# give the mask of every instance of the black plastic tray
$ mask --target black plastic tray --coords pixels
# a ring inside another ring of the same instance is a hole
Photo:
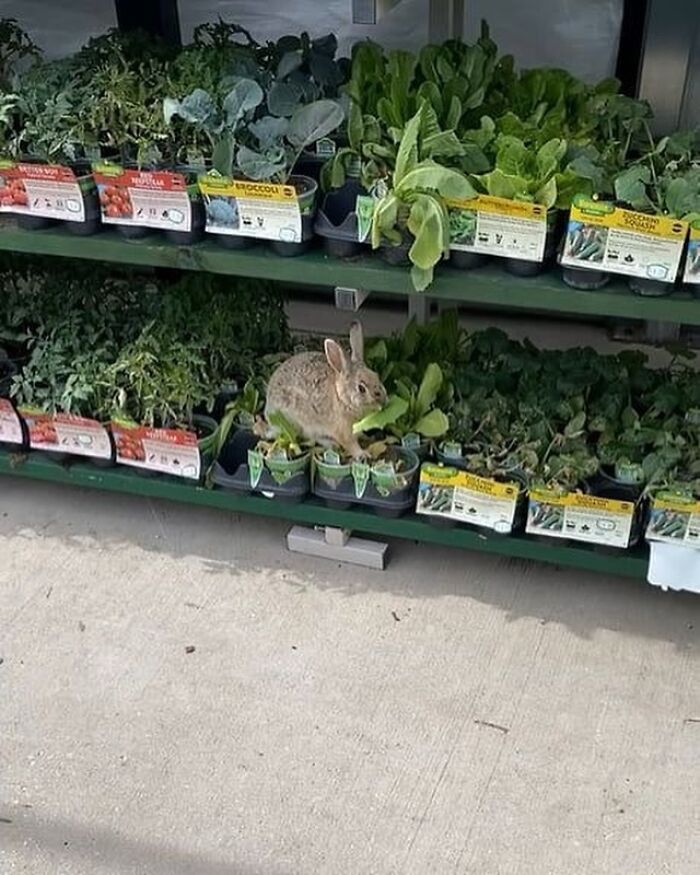
[[[257,486],[253,488],[250,483],[248,464],[241,464],[233,474],[228,474],[217,461],[212,469],[212,479],[215,485],[221,488],[244,493],[257,493],[277,500],[291,502],[298,502],[304,499],[309,493],[310,484],[308,471],[294,476],[284,484],[278,484],[266,469],[263,472]]]

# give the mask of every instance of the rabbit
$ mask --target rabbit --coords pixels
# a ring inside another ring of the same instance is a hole
[[[298,354],[284,361],[273,373],[268,383],[265,416],[269,423],[269,414],[280,412],[296,426],[307,440],[319,442],[332,441],[355,459],[363,458],[364,454],[353,432],[353,423],[374,410],[380,409],[387,401],[387,394],[379,376],[365,365],[363,360],[364,346],[362,325],[356,321],[350,327],[350,360],[339,344],[331,339],[324,340],[324,353],[310,352]]]

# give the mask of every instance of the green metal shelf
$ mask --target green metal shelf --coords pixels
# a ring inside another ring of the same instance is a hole
[[[263,245],[242,251],[230,251],[208,241],[191,246],[176,246],[156,237],[133,241],[126,240],[113,231],[106,231],[91,237],[76,236],[65,230],[22,231],[9,221],[0,225],[0,249],[37,255],[72,257],[143,266],[192,270],[273,280],[301,286],[349,287],[370,291],[408,296],[416,294],[411,286],[408,270],[386,265],[376,255],[350,260],[329,259],[319,249],[295,258],[278,257]],[[700,326],[700,301],[681,291],[668,298],[643,298],[632,294],[623,281],[616,280],[602,290],[588,292],[571,289],[562,282],[557,269],[533,278],[518,278],[493,265],[469,273],[441,266],[427,294],[430,298],[513,309],[671,322]]]
[[[347,528],[359,532],[426,542],[593,571],[629,576],[645,579],[648,561],[646,547],[630,551],[602,552],[583,544],[571,545],[553,541],[547,543],[524,536],[504,536],[458,526],[451,528],[437,527],[415,515],[394,519],[385,518],[357,509],[341,511],[329,508],[313,498],[296,504],[270,500],[259,496],[239,494],[218,489],[211,489],[165,476],[144,477],[129,469],[119,467],[104,469],[77,462],[66,466],[58,464],[38,453],[23,455],[0,452],[0,475],[39,480],[169,500],[230,511],[273,517],[311,525],[326,525]]]

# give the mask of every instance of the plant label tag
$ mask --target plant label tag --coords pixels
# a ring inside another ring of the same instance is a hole
[[[407,433],[401,440],[401,444],[404,448],[412,450],[416,450],[420,447],[421,443],[421,438],[419,434],[413,433]]]
[[[324,463],[331,465],[339,465],[341,460],[338,452],[332,449],[326,449],[323,454],[322,458]]]
[[[204,199],[206,214],[205,230],[210,233],[267,239],[298,244],[302,239],[302,213],[298,196],[294,186],[263,182],[256,182],[204,175],[199,177],[199,187]]]
[[[442,444],[442,452],[446,458],[458,460],[463,458],[462,447],[460,443],[447,441]]]
[[[700,284],[700,220],[691,224],[690,228],[683,282],[687,284],[697,285]]]
[[[23,186],[26,196],[26,202],[15,205],[11,212],[64,221],[81,222],[85,221],[85,207],[81,185],[88,189],[95,186],[90,176],[79,180],[70,168],[60,165],[21,163],[16,164],[15,186]]]
[[[248,450],[247,457],[249,473],[249,481],[252,488],[257,488],[261,478],[264,468],[264,458],[262,452],[255,450]]]
[[[370,467],[367,463],[354,461],[351,466],[351,472],[355,490],[355,494],[357,498],[363,497],[370,477]]]
[[[417,513],[451,519],[464,523],[494,530],[501,533],[508,533],[512,530],[520,488],[516,482],[499,482],[453,468],[424,463],[421,467],[416,508]]]
[[[174,231],[190,232],[192,227],[192,208],[185,175],[168,171],[143,171],[124,169],[118,165],[102,162],[93,165],[93,175],[98,188],[103,224],[127,225]]]
[[[700,501],[684,501],[678,498],[671,498],[667,499],[656,497],[651,504],[649,520],[645,535],[647,541],[657,541],[700,549]]]
[[[530,491],[526,532],[530,534],[599,544],[624,549],[629,546],[635,509],[634,503],[601,498],[583,493],[559,493],[552,491],[534,489]]]
[[[315,153],[317,156],[328,157],[333,157],[336,153],[336,144],[331,138],[325,137],[316,141],[315,146]]]
[[[543,262],[547,233],[547,209],[542,205],[483,195],[466,200],[448,199],[450,226],[450,249],[535,262]]]
[[[366,242],[369,238],[376,201],[373,197],[366,195],[358,195],[356,199],[355,211],[357,216],[358,242]]]
[[[18,174],[16,162],[5,159],[0,159],[0,212],[16,212],[18,207],[25,207],[27,204],[27,195],[24,183]]]
[[[58,413],[52,414],[28,408],[20,408],[20,412],[27,426],[29,435],[29,444],[32,449],[65,453],[80,456],[105,459],[112,458],[112,444],[106,428],[98,421],[69,414]]]
[[[9,399],[4,398],[0,398],[0,443],[23,445],[23,432],[19,416],[12,403]]]
[[[620,208],[609,202],[592,200],[577,195],[572,205],[560,263],[564,266],[595,270],[670,283],[674,282],[677,276],[688,227],[687,223],[664,216],[656,216]]]
[[[198,480],[201,472],[201,462],[197,436],[194,432],[187,431],[183,429],[160,429],[134,425],[113,421],[110,425],[116,446],[116,457],[119,464],[145,469],[193,480]]]

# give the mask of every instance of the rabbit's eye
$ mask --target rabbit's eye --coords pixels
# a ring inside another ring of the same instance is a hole
[[[367,388],[365,384],[360,382],[358,387],[361,394],[365,394],[367,392]]]

